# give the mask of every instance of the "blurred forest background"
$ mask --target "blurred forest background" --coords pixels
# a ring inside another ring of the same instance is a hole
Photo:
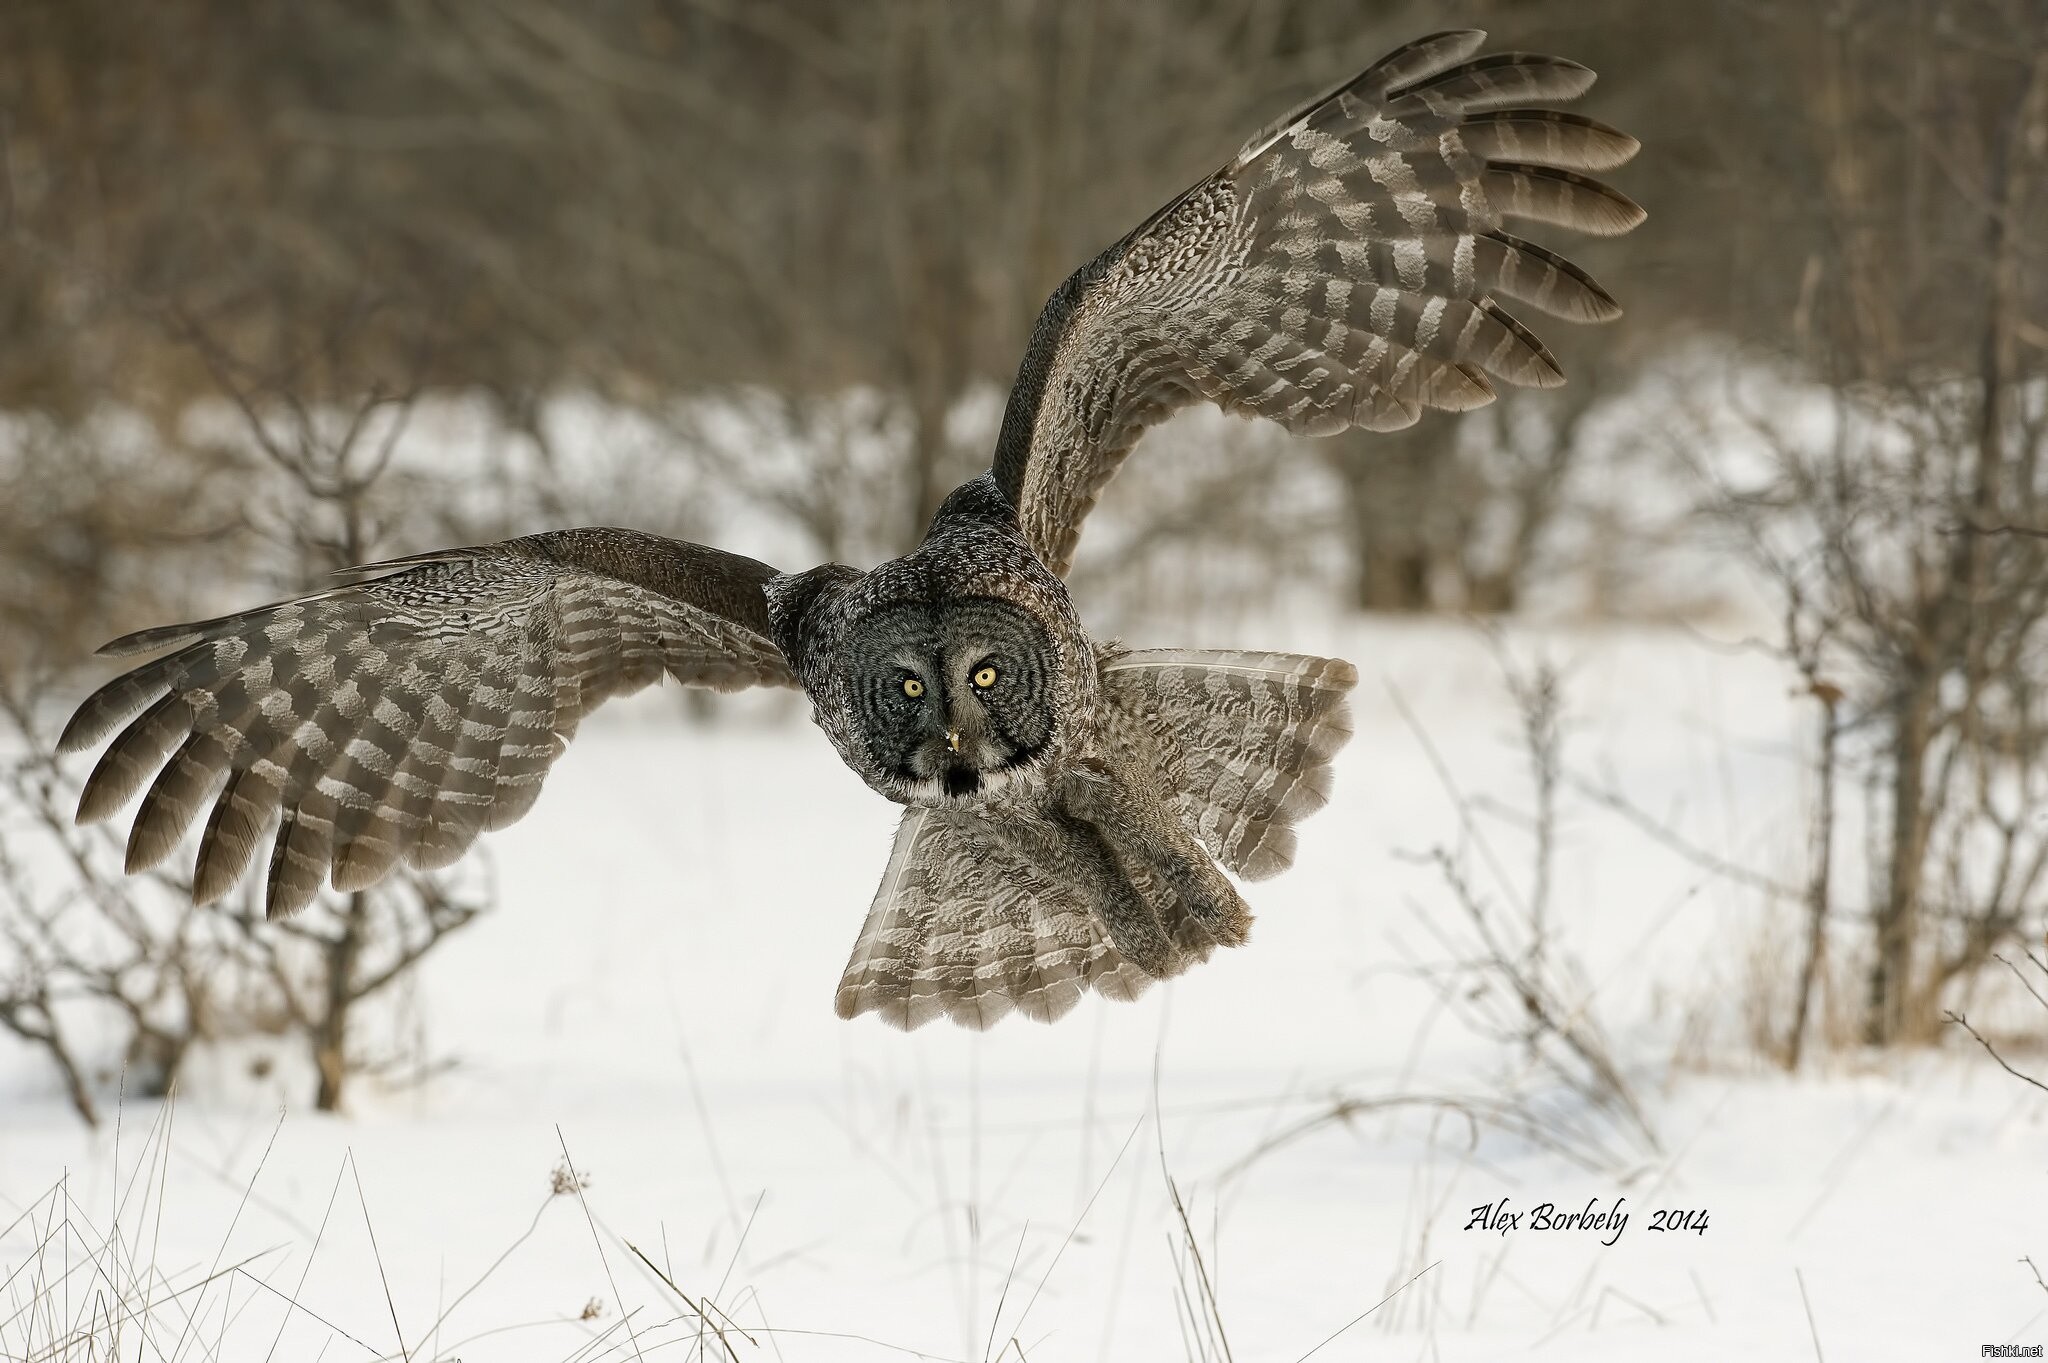
[[[1545,328],[1572,378],[1568,389],[1389,438],[1339,439],[1287,454],[1323,466],[1322,530],[1334,587],[1367,609],[1510,608],[1550,579],[1602,561],[1610,579],[1587,610],[1652,609],[1616,536],[1653,530],[1604,472],[1580,469],[1603,407],[1699,338],[1822,378],[1905,384],[1980,371],[1990,328],[2016,371],[2041,361],[2040,312],[2010,295],[2038,234],[2019,230],[2003,263],[1995,241],[2013,215],[2038,210],[2040,4],[2033,0],[1783,0],[1679,7],[1619,0],[1357,3],[1340,0],[1013,0],[973,5],[934,0],[507,0],[503,3],[17,0],[0,17],[0,408],[20,416],[4,473],[3,654],[75,656],[109,629],[193,608],[190,583],[249,551],[251,449],[191,414],[222,399],[343,408],[434,392],[481,399],[512,457],[558,444],[549,401],[572,392],[648,417],[674,460],[803,532],[791,555],[861,559],[911,543],[939,496],[988,458],[988,426],[1042,300],[1069,270],[1229,154],[1249,128],[1413,34],[1458,24],[1489,28],[1496,46],[1558,51],[1603,73],[1585,108],[1640,137],[1649,151],[1616,178],[1651,214],[1629,239],[1568,245],[1625,303],[1627,318],[1605,329]],[[1147,545],[1200,534],[1299,550],[1297,498],[1267,496],[1272,444],[1246,424],[1224,437],[1238,447],[1158,524],[1130,527]],[[753,397],[745,432],[687,430],[693,396]],[[503,510],[515,520],[630,510],[564,477],[556,505]],[[1676,437],[1670,412],[1602,445],[1652,457]],[[417,548],[434,528],[389,525],[368,549]],[[817,452],[797,467],[769,451],[795,443]],[[102,426],[114,412],[139,428],[121,442]]]
[[[1800,892],[1796,1008],[1772,1041],[1796,1064],[1825,940],[1847,930],[1857,962],[1861,1040],[1925,1038],[1957,987],[2040,923],[2048,506],[2048,4],[2040,0],[1154,0],[492,0],[152,0],[11,0],[0,12],[0,665],[22,731],[48,737],[36,700],[110,635],[295,589],[350,561],[574,523],[623,522],[793,563],[872,560],[913,543],[939,497],[986,462],[1000,401],[1041,302],[1068,271],[1231,153],[1249,128],[1414,35],[1456,25],[1585,62],[1603,75],[1583,109],[1640,137],[1645,153],[1611,178],[1650,212],[1632,237],[1567,247],[1628,309],[1607,328],[1545,327],[1571,384],[1402,432],[1297,443],[1250,424],[1188,417],[1152,438],[1083,554],[1076,585],[1110,620],[1292,583],[1334,608],[1728,620],[1785,659],[1814,698],[1815,854]],[[317,941],[330,1003],[366,977],[361,928]],[[1835,847],[1837,785],[1879,810],[1862,848]],[[422,898],[398,915],[403,925],[459,924],[470,909]],[[1869,890],[1844,906],[1830,855],[1867,860]],[[10,1016],[25,1036],[53,1026],[23,985]],[[63,778],[43,767],[16,790],[58,809]],[[358,894],[335,913],[367,924],[378,910]]]

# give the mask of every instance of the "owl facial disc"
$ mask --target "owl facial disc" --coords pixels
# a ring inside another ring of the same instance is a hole
[[[853,687],[858,732],[876,780],[898,798],[923,805],[942,805],[992,794],[1045,753],[1054,735],[1057,653],[1043,624],[1018,605],[985,596],[950,600],[891,603],[867,616],[851,631],[845,670]]]

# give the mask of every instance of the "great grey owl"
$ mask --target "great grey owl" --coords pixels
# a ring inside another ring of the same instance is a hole
[[[169,650],[93,693],[61,735],[63,750],[85,749],[130,716],[81,792],[80,821],[104,819],[151,780],[126,847],[130,872],[162,860],[210,803],[192,887],[200,902],[221,896],[243,875],[273,820],[266,907],[273,918],[303,908],[326,880],[343,892],[372,884],[402,862],[434,868],[524,813],[585,713],[664,676],[712,689],[799,685],[844,762],[905,811],[882,882],[838,989],[837,1009],[913,1028],[941,1014],[978,1029],[1014,1010],[1047,1022],[1092,989],[1120,999],[1246,938],[1250,915],[1228,876],[1268,877],[1290,864],[1295,822],[1325,803],[1331,757],[1347,738],[1351,664],[1295,654],[1127,649],[1090,640],[1062,585],[1086,514],[1148,425],[1202,399],[1307,434],[1406,427],[1426,408],[1468,409],[1493,399],[1493,380],[1539,388],[1563,381],[1552,355],[1501,301],[1584,322],[1619,314],[1612,297],[1562,257],[1502,230],[1515,218],[1612,235],[1643,218],[1633,201],[1582,174],[1621,165],[1637,142],[1591,119],[1523,105],[1577,97],[1595,78],[1577,63],[1517,52],[1476,58],[1481,32],[1442,32],[1410,44],[1254,135],[1230,161],[1070,276],[1044,307],[1009,399],[990,470],[951,493],[916,551],[866,572],[833,563],[790,575],[733,553],[622,529],[568,530],[371,564],[372,579],[227,617],[131,634],[102,650],[115,656]]]

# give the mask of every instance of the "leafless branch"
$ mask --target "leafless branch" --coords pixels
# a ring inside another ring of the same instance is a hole
[[[1996,1063],[2008,1073],[2028,1084],[2048,1093],[2048,1085],[2015,1069],[2001,1056],[1992,1044],[1972,1027],[1964,1016],[1951,1011],[1945,1011],[1943,1015],[1946,1021],[1961,1028],[1977,1041]]]

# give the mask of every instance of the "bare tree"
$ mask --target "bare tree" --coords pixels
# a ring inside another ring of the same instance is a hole
[[[1576,473],[1587,451],[1587,420],[1610,396],[1615,366],[1593,363],[1575,371],[1559,395],[1523,395],[1465,414],[1427,414],[1417,426],[1395,433],[1360,432],[1323,442],[1324,460],[1344,487],[1345,541],[1352,556],[1351,604],[1368,611],[1425,612],[1449,607],[1491,614],[1515,611],[1528,591],[1551,567],[1553,533],[1573,508]]]
[[[1874,1045],[1929,1037],[1944,993],[1967,984],[2006,940],[2038,916],[2048,844],[2028,814],[2048,792],[2042,688],[2048,638],[2048,541],[2023,531],[2048,524],[2048,398],[2039,382],[2048,286],[2028,224],[2041,222],[2048,157],[2048,10],[1987,4],[1943,9],[1864,0],[1849,23],[1824,6],[1791,10],[1780,30],[1810,54],[1814,76],[1794,89],[1797,124],[1810,138],[1820,192],[1816,211],[1839,249],[1810,259],[1796,332],[1819,399],[1760,398],[1745,382],[1730,381],[1724,412],[1702,412],[1699,427],[1727,438],[1730,409],[1762,468],[1732,473],[1701,445],[1694,460],[1717,484],[1716,511],[1734,526],[1782,601],[1783,649],[1825,706],[1817,767],[1829,801],[1839,762],[1868,773],[1882,790],[1863,1031]],[[1809,963],[1818,959],[1826,919],[1832,827],[1816,832]]]

